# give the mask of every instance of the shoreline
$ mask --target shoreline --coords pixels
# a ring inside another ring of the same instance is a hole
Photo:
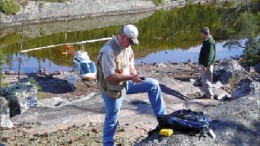
[[[136,59],[135,67],[141,66],[143,66],[148,65],[146,66],[155,65],[170,65],[168,64],[174,65],[178,65],[182,64],[187,65],[198,65],[198,61],[194,61],[194,58],[187,58],[186,61],[167,61],[167,60],[163,62],[150,62],[144,59]],[[42,66],[42,68],[37,68],[33,66],[34,69],[30,70],[25,71],[21,71],[21,75],[29,74],[33,74],[42,73],[44,72],[48,74],[57,74],[58,72],[62,73],[71,72],[73,71],[72,66],[60,67],[62,68],[55,67],[57,68],[53,67],[50,66],[49,68],[45,66]],[[238,55],[227,57],[229,58],[224,57],[221,59],[217,59],[216,62],[217,63],[227,59],[240,60],[243,58],[243,54],[239,55]],[[3,72],[3,73],[11,75],[18,75],[18,71],[17,68],[13,68],[13,70],[4,69]],[[197,56],[199,53],[198,51]],[[17,64],[16,66],[18,66]],[[24,69],[26,70],[26,68]]]
[[[60,22],[64,21],[77,20],[94,17],[103,16],[111,16],[115,15],[116,16],[126,14],[134,14],[154,11],[173,8],[177,8],[182,7],[188,4],[186,1],[182,0],[175,1],[169,0],[164,4],[157,6],[151,1],[144,0],[140,1],[136,0],[130,1],[122,1],[114,3],[114,0],[109,0],[105,3],[99,2],[93,2],[86,0],[73,0],[75,1],[70,1],[63,3],[59,3],[37,2],[31,1],[23,8],[15,15],[10,15],[8,16],[0,12],[0,25],[1,23],[0,29],[5,27],[20,26],[23,22],[25,25],[29,25],[43,23]],[[197,0],[192,2],[192,4],[201,4],[213,2],[217,3],[226,2],[232,0]],[[57,9],[61,9],[61,12],[57,11]]]

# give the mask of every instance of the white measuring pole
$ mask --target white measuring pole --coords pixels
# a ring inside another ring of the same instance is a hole
[[[87,40],[79,42],[67,43],[59,44],[55,45],[51,45],[43,47],[33,48],[25,50],[22,50],[21,53],[24,53],[36,50],[39,50],[47,48],[52,48],[60,46],[63,46],[68,44],[73,45],[78,44],[78,45],[82,44],[95,42],[99,41],[103,41],[112,39],[112,37],[108,37],[106,38],[97,39],[91,40]]]

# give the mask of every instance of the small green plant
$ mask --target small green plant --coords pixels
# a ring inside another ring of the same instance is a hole
[[[42,0],[40,1],[50,2],[56,2],[63,3],[69,0]],[[40,0],[31,0],[34,1],[38,1]]]
[[[153,3],[157,6],[158,6],[164,3],[164,0],[153,0]]]
[[[67,0],[58,0],[56,1],[62,3],[66,1]]]
[[[38,92],[37,94],[37,98],[38,100],[43,99],[45,98],[45,94],[42,92]]]
[[[7,87],[11,85],[11,83],[9,82],[3,82],[2,85],[2,87]]]
[[[244,51],[244,61],[243,59],[242,63],[248,66],[252,66],[260,62],[260,39],[259,39],[255,41],[258,41],[258,45],[251,47],[246,48]]]
[[[42,88],[38,83],[32,76],[30,79],[29,77],[29,82],[34,85],[36,86],[37,90],[42,90]]]
[[[5,13],[9,15],[11,15],[15,14],[20,11],[20,5],[16,2],[18,1],[10,0],[0,0],[0,10]]]

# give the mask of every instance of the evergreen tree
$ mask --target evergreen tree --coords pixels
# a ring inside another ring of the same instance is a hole
[[[235,28],[238,28],[240,30],[238,34],[238,38],[242,39],[240,40],[235,40],[227,42],[225,45],[231,47],[237,47],[244,48],[244,54],[243,52],[244,57],[242,63],[246,66],[251,66],[256,64],[260,62],[260,43],[259,30],[260,28],[257,20],[258,20],[260,16],[259,14],[255,14],[249,11],[243,12],[240,16],[239,22],[237,23],[238,27]]]

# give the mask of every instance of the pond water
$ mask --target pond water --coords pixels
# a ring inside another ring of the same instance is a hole
[[[116,34],[122,25],[128,23],[136,24],[140,31],[139,37],[140,45],[133,47],[135,54],[136,64],[143,63],[150,63],[185,62],[189,59],[195,62],[197,62],[202,40],[199,30],[205,26],[209,27],[217,43],[217,59],[221,59],[239,56],[244,52],[241,48],[233,48],[233,49],[222,47],[230,37],[226,31],[231,29],[235,31],[233,24],[237,21],[239,14],[233,9],[223,9],[217,8],[211,5],[197,5],[187,6],[183,8],[174,8],[170,10],[165,10],[147,13],[117,16],[111,16],[92,18],[81,20],[34,25],[29,25],[24,27],[24,33],[23,50],[31,48],[39,47],[57,44],[74,42],[109,37]],[[0,31],[0,46],[5,56],[5,63],[4,70],[12,70],[17,72],[18,64],[18,57],[21,56],[23,60],[21,70],[28,73],[45,67],[50,72],[57,71],[67,71],[72,70],[72,56],[62,54],[65,50],[65,46],[32,51],[25,54],[19,55],[20,45],[21,27],[5,28]],[[89,54],[90,58],[95,61],[99,51],[105,42],[98,42],[94,43],[89,43],[84,45]],[[80,47],[76,45],[73,46],[77,51]]]
[[[136,58],[135,63],[135,64],[146,63],[164,63],[175,62],[173,63],[188,62],[186,61],[190,60],[193,62],[198,62],[198,57],[200,50],[200,44],[199,46],[188,48],[190,49],[184,50],[179,48],[163,50],[159,50],[156,52],[151,53],[146,56],[138,58]],[[31,58],[29,59],[28,60],[26,56],[22,56],[23,62],[22,68],[23,72],[27,72],[27,73],[36,71],[40,68],[44,68],[48,70],[49,72],[53,72],[57,70],[62,71],[68,71],[72,70],[72,67],[68,66],[57,65],[50,60],[41,61],[40,64],[36,58]],[[223,48],[223,43],[217,43],[216,45],[217,49],[216,60],[220,60],[232,57],[238,57],[243,53],[243,49],[241,48],[234,48],[228,49],[224,47]],[[12,62],[14,63],[12,68],[5,66],[6,70],[11,69],[17,71],[18,69],[18,64],[17,60],[13,60]],[[14,56],[13,58],[18,58]],[[71,61],[69,60],[64,60],[67,61]]]
[[[137,64],[142,63],[166,63],[173,62],[175,63],[186,62],[189,60],[190,60],[195,63],[199,62],[198,61],[198,57],[200,52],[201,45],[198,46],[189,48],[188,50],[185,50],[178,48],[171,50],[161,50],[157,52],[152,53],[144,57],[140,58],[137,59],[135,63]],[[244,49],[242,48],[232,48],[228,49],[225,47],[223,47],[223,46],[225,42],[220,42],[222,43],[216,43],[216,60],[221,60],[230,58],[235,57],[233,58],[238,58],[242,54]]]

